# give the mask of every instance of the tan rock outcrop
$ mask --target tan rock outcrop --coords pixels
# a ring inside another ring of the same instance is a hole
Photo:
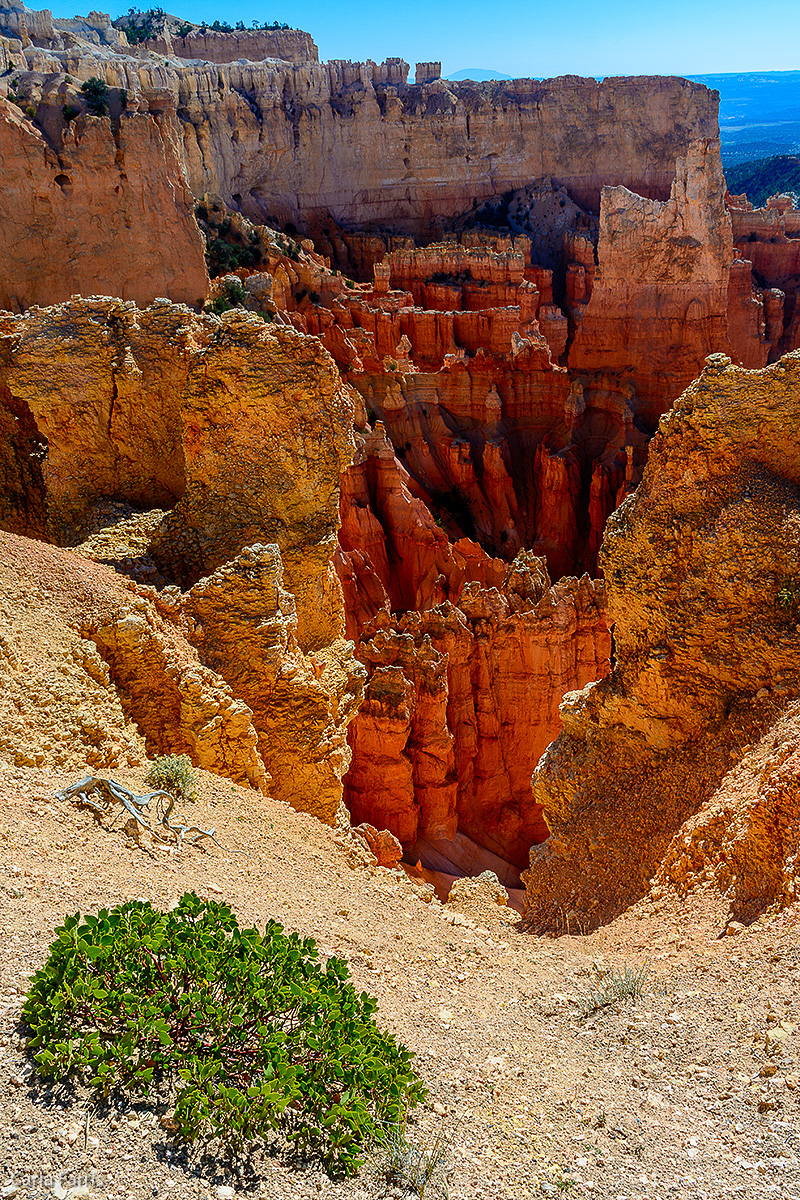
[[[248,547],[235,559],[194,585],[183,604],[191,640],[198,647],[203,661],[216,670],[248,705],[258,734],[259,750],[272,778],[271,795],[334,825],[342,797],[342,778],[351,762],[346,732],[361,699],[366,671],[354,658],[352,643],[338,640],[305,656],[298,647],[295,597],[283,588],[283,570],[277,545]]]
[[[16,318],[0,318],[0,410],[20,449],[7,463],[10,519],[20,531],[27,516],[60,542],[79,541],[91,506],[100,498],[112,498],[141,507],[170,508],[150,550],[165,576],[186,585],[235,556],[246,545],[270,539],[279,544],[290,588],[298,601],[300,643],[307,648],[325,647],[345,631],[341,590],[331,564],[338,524],[339,475],[352,456],[352,400],[320,342],[238,310],[219,318],[194,316],[187,308],[160,301],[143,310],[117,299],[71,302]],[[33,466],[23,453],[35,443],[42,448]]]
[[[174,127],[142,113],[124,114],[113,127],[108,117],[84,116],[64,127],[56,150],[32,120],[0,97],[0,157],[3,163],[2,203],[0,207],[0,308],[22,311],[34,304],[54,304],[76,294],[107,293],[146,304],[159,295],[199,307],[208,290],[203,241],[193,215],[193,200],[186,181]]]
[[[197,337],[201,346],[209,334],[209,321],[195,318],[185,307],[161,303],[140,311],[133,302],[107,299],[74,301],[14,318],[0,315],[0,395],[5,412],[16,417],[21,438],[27,430],[27,444],[40,447],[33,460],[38,475],[27,491],[29,509],[38,504],[37,520],[53,540],[63,543],[80,540],[90,507],[100,497],[113,497],[143,508],[172,506],[185,489],[184,456],[180,433],[179,398],[186,385],[190,343]],[[26,461],[21,450],[15,462]]]
[[[352,400],[321,343],[288,329],[267,325],[254,315],[235,310],[226,314],[191,363],[180,411],[187,489],[166,520],[153,553],[164,568],[186,583],[230,560],[242,547],[261,541],[275,541],[281,550],[288,588],[296,598],[298,609],[298,637],[304,649],[325,646],[344,633],[341,590],[331,564],[338,526],[339,476],[352,456]]]
[[[728,337],[728,286],[733,252],[730,220],[724,208],[725,184],[716,140],[694,142],[679,160],[669,200],[665,203],[632,195],[628,189],[607,187],[602,192],[597,271],[591,295],[569,352],[569,365],[574,370],[613,373],[635,387],[642,417],[654,424],[669,403],[695,378],[709,352],[730,352]]]
[[[251,711],[216,673],[204,666],[184,637],[160,616],[152,602],[137,594],[134,585],[100,564],[89,562],[72,552],[0,532],[0,674],[3,684],[0,756],[22,765],[86,764],[98,769],[141,765],[146,755],[187,753],[196,765],[264,791],[269,781],[259,754]]]
[[[153,598],[167,625],[143,599],[136,608],[85,621],[85,634],[98,645],[149,743],[157,752],[186,752],[202,766],[261,787],[266,759],[274,770],[274,795],[332,823],[342,800],[342,777],[351,761],[346,732],[362,696],[364,674],[344,633],[342,591],[331,561],[338,523],[339,475],[352,454],[353,403],[320,342],[241,310],[205,318],[163,300],[142,311],[131,303],[95,298],[0,320],[0,410],[13,436],[3,462],[9,488],[8,520],[65,541],[78,541],[90,518],[111,521],[134,506],[156,511],[130,517],[117,540],[124,558],[134,552],[170,580],[195,585],[184,599],[174,585]],[[95,534],[81,545],[81,553],[115,560],[113,536]],[[175,654],[171,625],[178,625],[199,651]],[[294,595],[283,587],[285,553]],[[24,464],[38,445],[37,471]],[[258,536],[276,539],[268,548],[257,542]]]
[[[241,699],[235,696],[219,675],[180,652],[179,641],[144,600],[138,599],[130,608],[95,626],[89,622],[81,631],[94,642],[108,666],[113,683],[126,695],[126,706],[146,739],[149,755],[186,753],[194,764],[265,792],[270,781],[259,753],[251,711]]]
[[[560,928],[567,914],[574,925],[591,928],[643,895],[684,821],[700,813],[686,832],[688,854],[717,823],[714,813],[730,810],[728,772],[777,715],[776,704],[800,684],[800,654],[797,641],[797,564],[800,559],[800,464],[792,431],[800,415],[800,355],[794,354],[763,370],[748,373],[717,354],[661,422],[640,487],[609,520],[601,556],[615,636],[616,665],[610,678],[564,698],[560,713],[565,730],[547,750],[534,773],[533,791],[552,833],[547,843],[533,850],[526,878],[528,923],[537,928]],[[748,845],[764,845],[765,820],[783,831],[778,840],[785,848],[794,816],[783,806],[779,766],[769,764],[763,783],[738,796],[736,821],[746,833],[727,832],[725,842],[741,858]],[[767,893],[778,876],[771,866],[764,877]],[[678,877],[678,867],[664,866],[663,878]],[[743,892],[754,899],[753,887],[742,877]],[[675,865],[683,853],[678,846],[668,857]],[[709,848],[708,861],[712,876],[714,852]],[[784,854],[777,843],[771,861]]]
[[[653,899],[674,896],[686,897],[697,891],[711,891],[722,896],[727,905],[727,919],[748,924],[771,906],[792,903],[798,899],[797,879],[800,855],[800,726],[798,705],[772,693],[763,699],[771,726],[724,777],[708,803],[682,826],[670,843],[655,874],[650,894]]]

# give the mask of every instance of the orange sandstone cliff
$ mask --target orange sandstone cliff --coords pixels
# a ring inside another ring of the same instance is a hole
[[[0,308],[22,311],[36,303],[55,303],[76,294],[108,293],[145,304],[160,295],[196,306],[202,304],[208,290],[203,241],[193,215],[193,200],[185,178],[174,129],[148,115],[132,113],[113,123],[109,117],[84,116],[66,126],[56,142],[20,109],[0,98],[0,158],[3,164],[2,204],[0,208]]]
[[[102,557],[135,577],[160,583],[160,590],[141,588],[131,613],[115,612],[85,629],[129,701],[128,713],[152,748],[181,747],[204,767],[255,783],[271,774],[273,794],[330,822],[335,821],[350,755],[346,731],[361,698],[365,673],[345,639],[342,592],[331,562],[338,523],[338,478],[352,450],[352,403],[320,342],[241,311],[199,318],[186,308],[160,300],[144,310],[118,300],[75,301],[0,321],[0,413],[10,436],[2,462],[6,522],[19,533],[78,545],[83,557]],[[191,645],[195,666],[171,662],[169,638]],[[209,749],[188,731],[212,723],[204,738],[223,742]],[[134,534],[139,546],[120,563],[122,541]],[[107,513],[126,515],[117,535]],[[218,714],[230,707],[231,733]]]
[[[544,845],[531,850],[525,918],[536,929],[593,928],[645,894],[655,874],[654,896],[669,890],[717,889],[728,899],[730,918],[751,920],[766,904],[792,898],[798,822],[797,773],[791,750],[797,732],[799,681],[797,564],[800,553],[800,463],[794,450],[800,388],[800,354],[789,355],[770,367],[754,372],[735,367],[727,356],[716,355],[661,422],[640,487],[609,520],[601,556],[615,638],[616,662],[609,678],[566,696],[560,709],[564,728],[534,771],[533,790],[552,835]]]

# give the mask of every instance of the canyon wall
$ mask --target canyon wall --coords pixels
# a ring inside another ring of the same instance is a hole
[[[109,117],[83,117],[65,126],[57,148],[18,106],[0,99],[0,154],[3,164],[2,204],[0,208],[0,308],[22,311],[34,303],[55,303],[76,294],[109,293],[144,304],[160,295],[197,306],[201,304],[208,290],[203,241],[193,215],[193,200],[185,179],[174,129],[149,116],[131,113],[113,127]]]
[[[567,695],[560,707],[564,730],[544,754],[533,775],[533,789],[552,836],[531,852],[527,881],[526,921],[538,929],[587,928],[608,920],[647,891],[651,877],[659,871],[660,889],[718,883],[727,888],[733,915],[750,919],[763,905],[789,894],[791,831],[797,826],[796,779],[775,746],[786,742],[800,689],[800,655],[797,638],[800,547],[800,463],[793,431],[800,414],[800,354],[790,354],[766,369],[748,372],[717,353],[661,422],[640,487],[609,520],[601,556],[615,638],[616,662],[609,678]],[[749,849],[765,867],[760,879],[756,863],[745,869]],[[788,801],[786,769],[794,781],[794,800]]]
[[[417,233],[429,232],[438,221],[546,176],[563,185],[580,204],[597,212],[602,185],[622,184],[644,196],[667,198],[678,158],[690,141],[716,134],[717,96],[702,86],[677,78],[611,78],[601,81],[570,76],[544,81],[450,82],[421,73],[426,82],[408,84],[408,65],[395,58],[381,63],[317,62],[309,39],[307,61],[223,62],[251,42],[254,34],[187,35],[208,62],[189,61],[119,44],[125,38],[96,15],[95,27],[69,34],[54,21],[35,38],[21,32],[43,15],[24,11],[24,16],[1,25],[16,61],[28,68],[17,84],[26,109],[32,107],[37,123],[54,129],[54,117],[71,98],[69,80],[100,76],[113,88],[122,88],[137,110],[169,116],[195,197],[210,191],[254,218],[295,223],[300,229],[324,231],[331,220],[350,229],[386,228]]]
[[[274,59],[295,63],[319,62],[318,49],[309,34],[299,30],[254,29],[229,32],[212,30],[209,26],[189,29],[185,36],[180,36],[174,31],[165,30],[159,37],[144,41],[143,47],[157,54],[185,59],[217,63],[229,63],[242,59],[254,62]],[[116,24],[124,29],[126,20],[123,16]]]
[[[596,208],[603,183],[620,183],[646,195],[666,197],[674,174],[675,159],[691,139],[716,133],[716,96],[706,90],[678,79],[611,79],[601,82],[573,77],[541,82],[529,80],[481,84],[438,80],[422,85],[376,81],[370,64],[330,63],[277,70],[230,65],[213,106],[204,85],[206,76],[179,72],[175,80],[189,175],[195,195],[207,190],[237,202],[248,215],[289,220],[311,231],[331,218],[348,228],[390,228],[402,232],[425,233],[437,220],[471,208],[473,204],[547,175],[563,184],[581,204]],[[230,119],[234,112],[239,141],[231,146]]]

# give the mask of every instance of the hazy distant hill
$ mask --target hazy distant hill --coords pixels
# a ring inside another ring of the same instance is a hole
[[[752,203],[757,206],[763,206],[768,197],[777,193],[800,194],[800,158],[796,156],[778,156],[732,166],[726,168],[726,181],[730,192],[737,195],[745,192]]]
[[[720,92],[720,129],[723,161],[726,166],[778,155],[790,155],[800,151],[800,71],[686,76]]]
[[[467,80],[479,81],[496,80],[509,80],[514,77],[494,70],[479,68],[469,68],[452,73],[444,78],[452,81]]]

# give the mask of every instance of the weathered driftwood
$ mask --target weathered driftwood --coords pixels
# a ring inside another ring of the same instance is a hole
[[[115,806],[120,805],[143,828],[154,838],[164,843],[174,843],[179,849],[185,840],[192,845],[197,845],[201,837],[207,837],[220,846],[215,836],[215,829],[204,830],[197,826],[180,823],[173,823],[170,819],[175,800],[172,794],[164,790],[158,790],[140,795],[135,794],[114,780],[91,776],[87,777],[55,793],[56,798],[90,808],[98,817],[113,817]]]

